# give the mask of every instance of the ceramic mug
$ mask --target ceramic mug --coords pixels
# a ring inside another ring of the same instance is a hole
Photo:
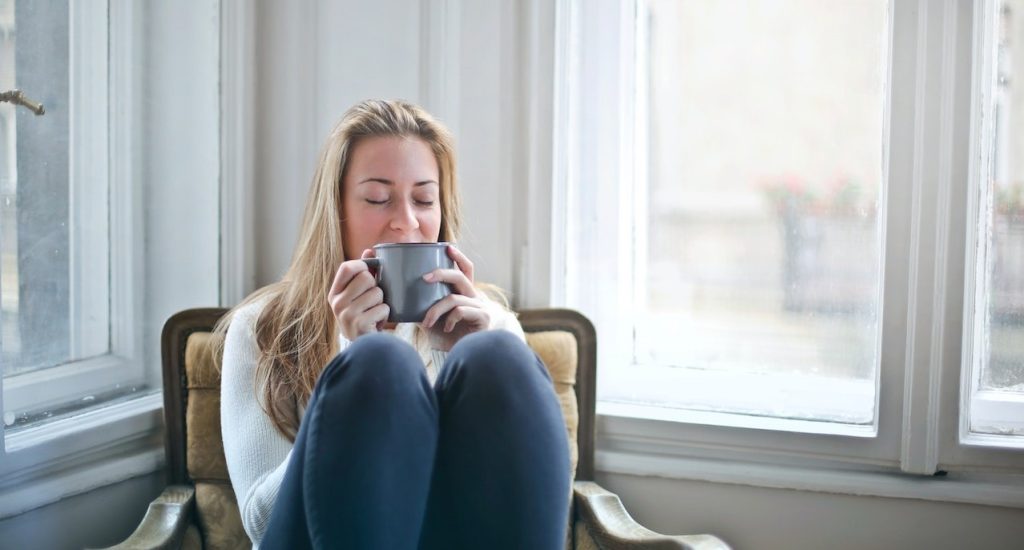
[[[390,308],[388,322],[421,322],[432,305],[451,293],[450,285],[439,282],[430,283],[422,279],[424,275],[437,269],[454,269],[454,262],[447,254],[448,242],[427,243],[390,243],[378,244],[373,247],[376,257],[363,259],[374,274],[377,284],[383,291],[384,301]]]

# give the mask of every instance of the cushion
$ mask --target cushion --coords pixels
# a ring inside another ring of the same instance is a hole
[[[196,482],[196,508],[200,530],[202,534],[203,545],[206,550],[235,549],[251,548],[251,542],[243,528],[236,498],[230,483],[221,482]]]
[[[571,479],[575,479],[576,468],[578,461],[578,450],[577,433],[579,418],[575,390],[577,363],[577,355],[576,340],[571,333],[563,331],[526,333],[527,342],[546,365],[554,383],[556,394],[560,402],[567,431],[571,464]]]
[[[187,403],[186,412],[186,459],[188,474],[194,480],[229,482],[229,478],[223,448],[220,423],[220,382],[219,371],[212,355],[212,334],[207,332],[196,332],[189,337],[186,344]]]

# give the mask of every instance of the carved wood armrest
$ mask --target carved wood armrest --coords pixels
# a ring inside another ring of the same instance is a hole
[[[588,532],[603,550],[625,550],[629,549],[660,550],[728,550],[729,546],[719,538],[709,534],[673,536],[661,534],[650,530],[635,522],[625,509],[618,496],[593,482],[579,481],[574,483],[574,496],[577,519],[585,524]]]

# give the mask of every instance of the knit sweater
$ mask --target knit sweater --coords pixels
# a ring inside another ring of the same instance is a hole
[[[237,311],[226,334],[222,366],[221,395],[221,418],[223,445],[230,478],[239,506],[244,529],[256,549],[266,530],[274,504],[288,465],[293,444],[275,429],[270,418],[260,407],[261,396],[256,393],[255,373],[259,352],[254,335],[254,324],[266,302],[265,299],[245,306]],[[392,333],[414,346],[423,360],[428,378],[433,384],[447,356],[446,352],[429,348],[428,340],[415,323],[398,324]],[[526,339],[515,315],[495,303],[484,299],[486,308],[491,317],[491,328],[508,330]],[[351,343],[338,332],[339,352]]]

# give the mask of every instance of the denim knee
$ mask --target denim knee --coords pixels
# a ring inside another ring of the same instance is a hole
[[[464,382],[475,386],[486,385],[500,391],[512,391],[539,378],[550,384],[550,377],[546,368],[536,354],[516,334],[503,330],[491,330],[475,333],[464,337],[453,348],[448,357],[448,366],[442,374],[437,384],[450,384],[455,377],[462,378]]]
[[[376,333],[359,337],[335,357],[321,374],[319,384],[331,386],[343,378],[350,384],[355,384],[370,391],[393,388],[399,384],[415,381],[425,376],[422,360],[412,346],[398,338],[388,334]]]

